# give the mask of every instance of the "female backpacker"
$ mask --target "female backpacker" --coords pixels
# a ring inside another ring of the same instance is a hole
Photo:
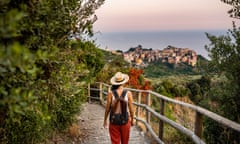
[[[124,89],[123,85],[129,80],[129,76],[120,72],[117,72],[111,79],[110,81],[112,85],[112,89],[111,90],[108,94],[107,101],[106,110],[105,108],[104,125],[103,123],[104,128],[107,128],[107,119],[110,112],[109,121],[109,130],[111,141],[112,144],[128,144],[130,132],[130,127],[133,126],[133,117],[134,115],[132,102],[133,102],[132,94],[131,92]]]

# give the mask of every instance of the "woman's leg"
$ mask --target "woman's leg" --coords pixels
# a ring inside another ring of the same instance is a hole
[[[111,140],[111,144],[120,144],[121,137],[120,128],[121,126],[110,124],[109,127],[109,131]]]
[[[130,130],[131,124],[130,119],[127,124],[120,126],[121,128],[121,143],[124,144],[128,144],[130,134]]]

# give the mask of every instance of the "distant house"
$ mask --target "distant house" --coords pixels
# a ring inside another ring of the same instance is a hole
[[[139,66],[143,63],[142,59],[138,58],[135,59],[135,64]]]
[[[111,51],[112,53],[118,55],[122,55],[122,51],[116,50],[115,51]]]
[[[173,64],[175,61],[173,57],[168,57],[167,60],[168,63]]]

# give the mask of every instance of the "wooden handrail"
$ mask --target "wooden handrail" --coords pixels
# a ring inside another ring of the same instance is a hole
[[[153,94],[159,98],[169,102],[172,103],[177,104],[182,106],[187,107],[191,109],[208,117],[220,123],[237,131],[240,132],[240,124],[237,123],[221,116],[208,110],[198,106],[187,103],[181,102],[183,101],[178,101],[162,95],[152,91],[147,91],[152,94]]]
[[[142,122],[146,127],[151,134],[154,138],[156,141],[157,142],[160,144],[164,144],[164,142],[160,139],[158,137],[154,131],[153,131],[151,127],[147,122],[142,119],[138,117],[134,117],[136,120]]]
[[[138,93],[137,98],[137,102],[133,102],[134,105],[137,106],[137,113],[135,118],[138,124],[138,122],[140,122],[144,124],[155,140],[159,143],[164,143],[162,142],[164,130],[163,128],[165,123],[169,124],[169,125],[178,130],[190,138],[197,144],[202,144],[205,142],[201,139],[202,135],[203,121],[203,116],[210,118],[215,121],[226,126],[227,127],[237,131],[240,132],[240,124],[236,122],[230,120],[210,111],[201,107],[180,101],[172,99],[150,90],[141,90],[129,88],[126,88],[127,90]],[[194,131],[191,130],[171,120],[164,116],[164,106],[165,102],[167,102],[185,107],[195,111],[196,114],[195,119]],[[106,97],[107,93],[110,89],[111,85],[105,83],[97,82],[99,84],[99,88],[91,88],[88,84],[88,95],[90,100],[91,98],[90,89],[95,91],[99,91],[99,99],[102,105],[106,104],[105,103],[104,100],[104,96]],[[152,129],[150,125],[150,114],[152,114],[157,117],[160,121],[159,122],[159,136],[157,137],[155,132]],[[160,109],[160,113],[158,113],[152,109],[151,110],[150,103],[150,96],[154,96],[160,99],[161,106]],[[143,121],[143,120],[139,118],[139,113],[140,107],[145,109],[146,111],[146,121]],[[147,93],[146,100],[147,104],[141,104],[141,99],[142,93]],[[107,87],[107,92],[103,90],[104,87]]]
[[[195,143],[199,144],[203,144],[204,142],[196,135],[190,130],[181,125],[177,123],[172,120],[171,120],[164,116],[160,114],[159,114],[152,109],[147,105],[143,104],[139,104],[134,102],[134,104],[138,106],[143,107],[148,111],[150,112],[158,118],[165,122],[166,123],[167,123],[173,127],[186,135],[192,139]]]

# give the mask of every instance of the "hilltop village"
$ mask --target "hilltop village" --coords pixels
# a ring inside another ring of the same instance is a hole
[[[163,63],[168,63],[172,64],[185,63],[192,66],[195,66],[197,62],[197,55],[195,51],[191,50],[188,48],[177,48],[172,46],[168,46],[168,47],[161,50],[145,49],[140,45],[134,48],[131,48],[126,52],[121,53],[123,54],[124,60],[128,61],[129,63],[134,64],[138,66],[144,66],[151,62],[157,61],[161,61]]]

